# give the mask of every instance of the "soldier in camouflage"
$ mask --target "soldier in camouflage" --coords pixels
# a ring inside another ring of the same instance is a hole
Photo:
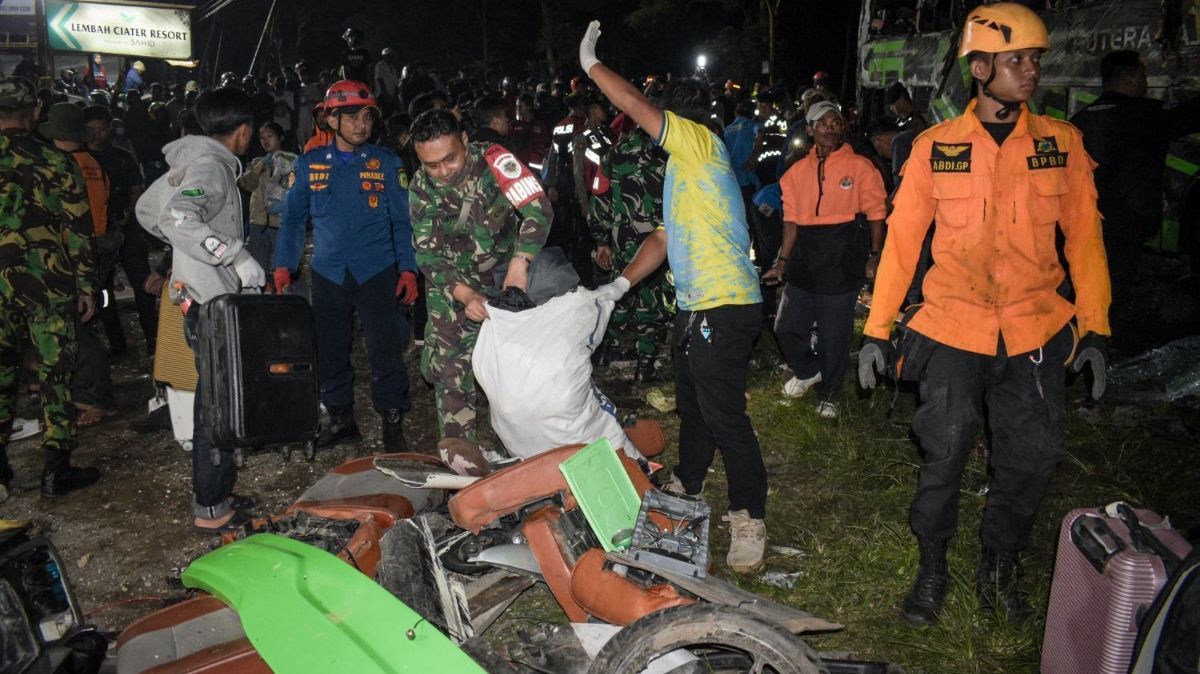
[[[663,189],[666,155],[643,130],[635,126],[623,133],[613,148],[602,157],[601,172],[592,183],[588,215],[589,224],[596,244],[596,261],[601,268],[619,275],[633,258],[644,239],[654,230],[663,226]],[[665,264],[617,303],[609,323],[605,349],[609,353],[622,353],[631,338],[636,342],[637,365],[635,379],[640,382],[652,381],[662,348],[668,341],[674,313],[674,288]]]
[[[426,279],[428,312],[421,366],[424,377],[434,385],[440,435],[445,438],[477,439],[476,403],[477,395],[470,359],[478,334],[480,323],[488,318],[484,292],[497,286],[493,277],[498,267],[508,264],[502,286],[526,289],[528,266],[545,244],[553,209],[539,182],[529,169],[501,146],[469,143],[455,118],[448,111],[432,110],[417,117],[411,128],[415,151],[422,163],[410,186],[410,208],[417,262]]]
[[[14,418],[21,347],[26,335],[38,354],[38,374],[45,430],[42,443],[47,455],[40,488],[45,497],[55,497],[92,484],[101,476],[97,468],[73,468],[68,460],[76,443],[70,385],[76,357],[75,311],[79,312],[85,322],[93,317],[98,284],[95,274],[91,219],[84,183],[77,166],[65,154],[37,140],[30,132],[37,115],[37,100],[31,83],[19,78],[0,78],[0,502],[6,500],[14,473],[7,459],[6,446]]]

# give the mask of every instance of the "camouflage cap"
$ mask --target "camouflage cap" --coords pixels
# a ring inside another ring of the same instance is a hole
[[[38,102],[33,85],[27,79],[16,77],[1,77],[0,82],[0,109],[11,110],[18,110],[32,107]]]

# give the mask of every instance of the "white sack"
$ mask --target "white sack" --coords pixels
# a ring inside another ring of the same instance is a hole
[[[612,405],[592,383],[591,354],[599,347],[615,303],[596,300],[594,291],[579,289],[554,298],[536,308],[514,313],[488,305],[489,319],[483,322],[471,362],[478,384],[488,396],[491,425],[513,457],[527,458],[564,445],[593,442],[603,437],[635,459],[643,458],[623,432]]]

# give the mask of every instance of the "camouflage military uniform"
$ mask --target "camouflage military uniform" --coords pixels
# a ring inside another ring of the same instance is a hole
[[[38,373],[44,426],[43,447],[48,451],[47,464],[64,464],[74,444],[73,409],[71,395],[71,380],[76,358],[75,314],[77,297],[97,293],[90,212],[84,184],[77,165],[67,156],[22,130],[6,129],[0,137],[0,483],[13,477],[3,449],[12,427],[22,343],[26,335],[38,354]]]
[[[625,134],[603,158],[602,169],[608,185],[598,182],[600,193],[594,189],[590,199],[588,217],[593,237],[599,245],[610,245],[613,251],[613,274],[619,274],[631,262],[643,240],[663,223],[663,190],[666,155],[640,128]],[[629,341],[635,341],[638,357],[657,358],[661,349],[668,341],[674,309],[674,288],[665,264],[659,271],[647,278],[617,304],[610,320],[607,337],[609,350],[620,353],[626,349]]]
[[[481,293],[496,285],[492,270],[508,262],[514,253],[536,255],[544,245],[552,216],[551,207],[538,182],[528,169],[500,146],[471,143],[463,180],[455,187],[439,184],[422,169],[416,172],[410,187],[410,208],[417,262],[426,279],[428,311],[421,365],[423,376],[434,385],[440,436],[477,439],[476,409],[477,395],[470,359],[480,326],[466,317],[463,305],[454,299],[451,292],[459,282]]]

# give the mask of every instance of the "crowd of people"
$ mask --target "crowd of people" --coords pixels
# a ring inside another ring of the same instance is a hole
[[[317,73],[307,62],[267,76],[223,74],[214,88],[147,81],[140,60],[109,90],[97,55],[83,85],[64,75],[56,89],[37,91],[22,77],[0,79],[0,148],[7,198],[0,213],[0,440],[12,422],[22,341],[33,344],[45,426],[42,494],[51,498],[96,482],[99,471],[69,465],[77,426],[100,422],[115,410],[108,360],[127,350],[112,292],[117,266],[132,286],[148,353],[155,351],[156,313],[165,280],[194,346],[203,302],[248,288],[305,293],[316,317],[321,402],[330,414],[316,442],[324,448],[361,437],[353,404],[353,323],[357,315],[369,357],[372,400],[387,451],[405,451],[403,421],[412,404],[403,354],[410,337],[422,346],[420,372],[433,386],[441,451],[480,440],[471,352],[490,302],[507,289],[528,290],[530,266],[547,247],[557,247],[589,292],[617,306],[594,365],[631,361],[636,382],[656,381],[672,370],[679,413],[679,463],[663,478],[666,491],[698,495],[719,449],[728,478],[731,570],[757,569],[766,545],[767,475],[745,400],[751,350],[769,325],[791,375],[780,394],[799,399],[813,390],[818,417],[837,419],[854,339],[855,307],[865,286],[874,288],[856,375],[867,388],[882,374],[919,383],[921,402],[912,424],[924,455],[911,515],[922,561],[903,613],[913,623],[935,622],[947,589],[946,542],[956,533],[959,481],[980,425],[990,426],[992,468],[977,585],[983,604],[1019,618],[1029,611],[1017,585],[1018,557],[1064,442],[1065,367],[1090,371],[1095,397],[1103,393],[1111,284],[1138,263],[1110,251],[1130,236],[1101,226],[1100,211],[1118,213],[1131,177],[1114,168],[1124,153],[1154,150],[1110,131],[1131,109],[1148,118],[1164,154],[1166,138],[1192,130],[1200,115],[1165,111],[1145,100],[1145,69],[1133,51],[1108,56],[1101,68],[1107,93],[1080,116],[1083,129],[1029,111],[1050,37],[1038,16],[1019,2],[975,8],[963,32],[959,55],[968,59],[977,94],[962,116],[929,128],[902,83],[887,91],[888,114],[863,121],[837,99],[822,71],[803,92],[690,77],[626,79],[599,60],[600,26],[593,21],[579,45],[582,75],[545,82],[486,73],[443,78],[422,61],[399,67],[394,49],[369,53],[359,30],[347,29],[341,63]],[[240,527],[251,504],[234,493],[234,461],[211,464],[197,400],[193,454],[195,527],[208,532]],[[0,450],[0,503],[14,474]],[[1129,299],[1115,283],[1116,311]],[[1138,194],[1150,201],[1162,178]],[[1095,183],[1090,156],[1102,159]]]

